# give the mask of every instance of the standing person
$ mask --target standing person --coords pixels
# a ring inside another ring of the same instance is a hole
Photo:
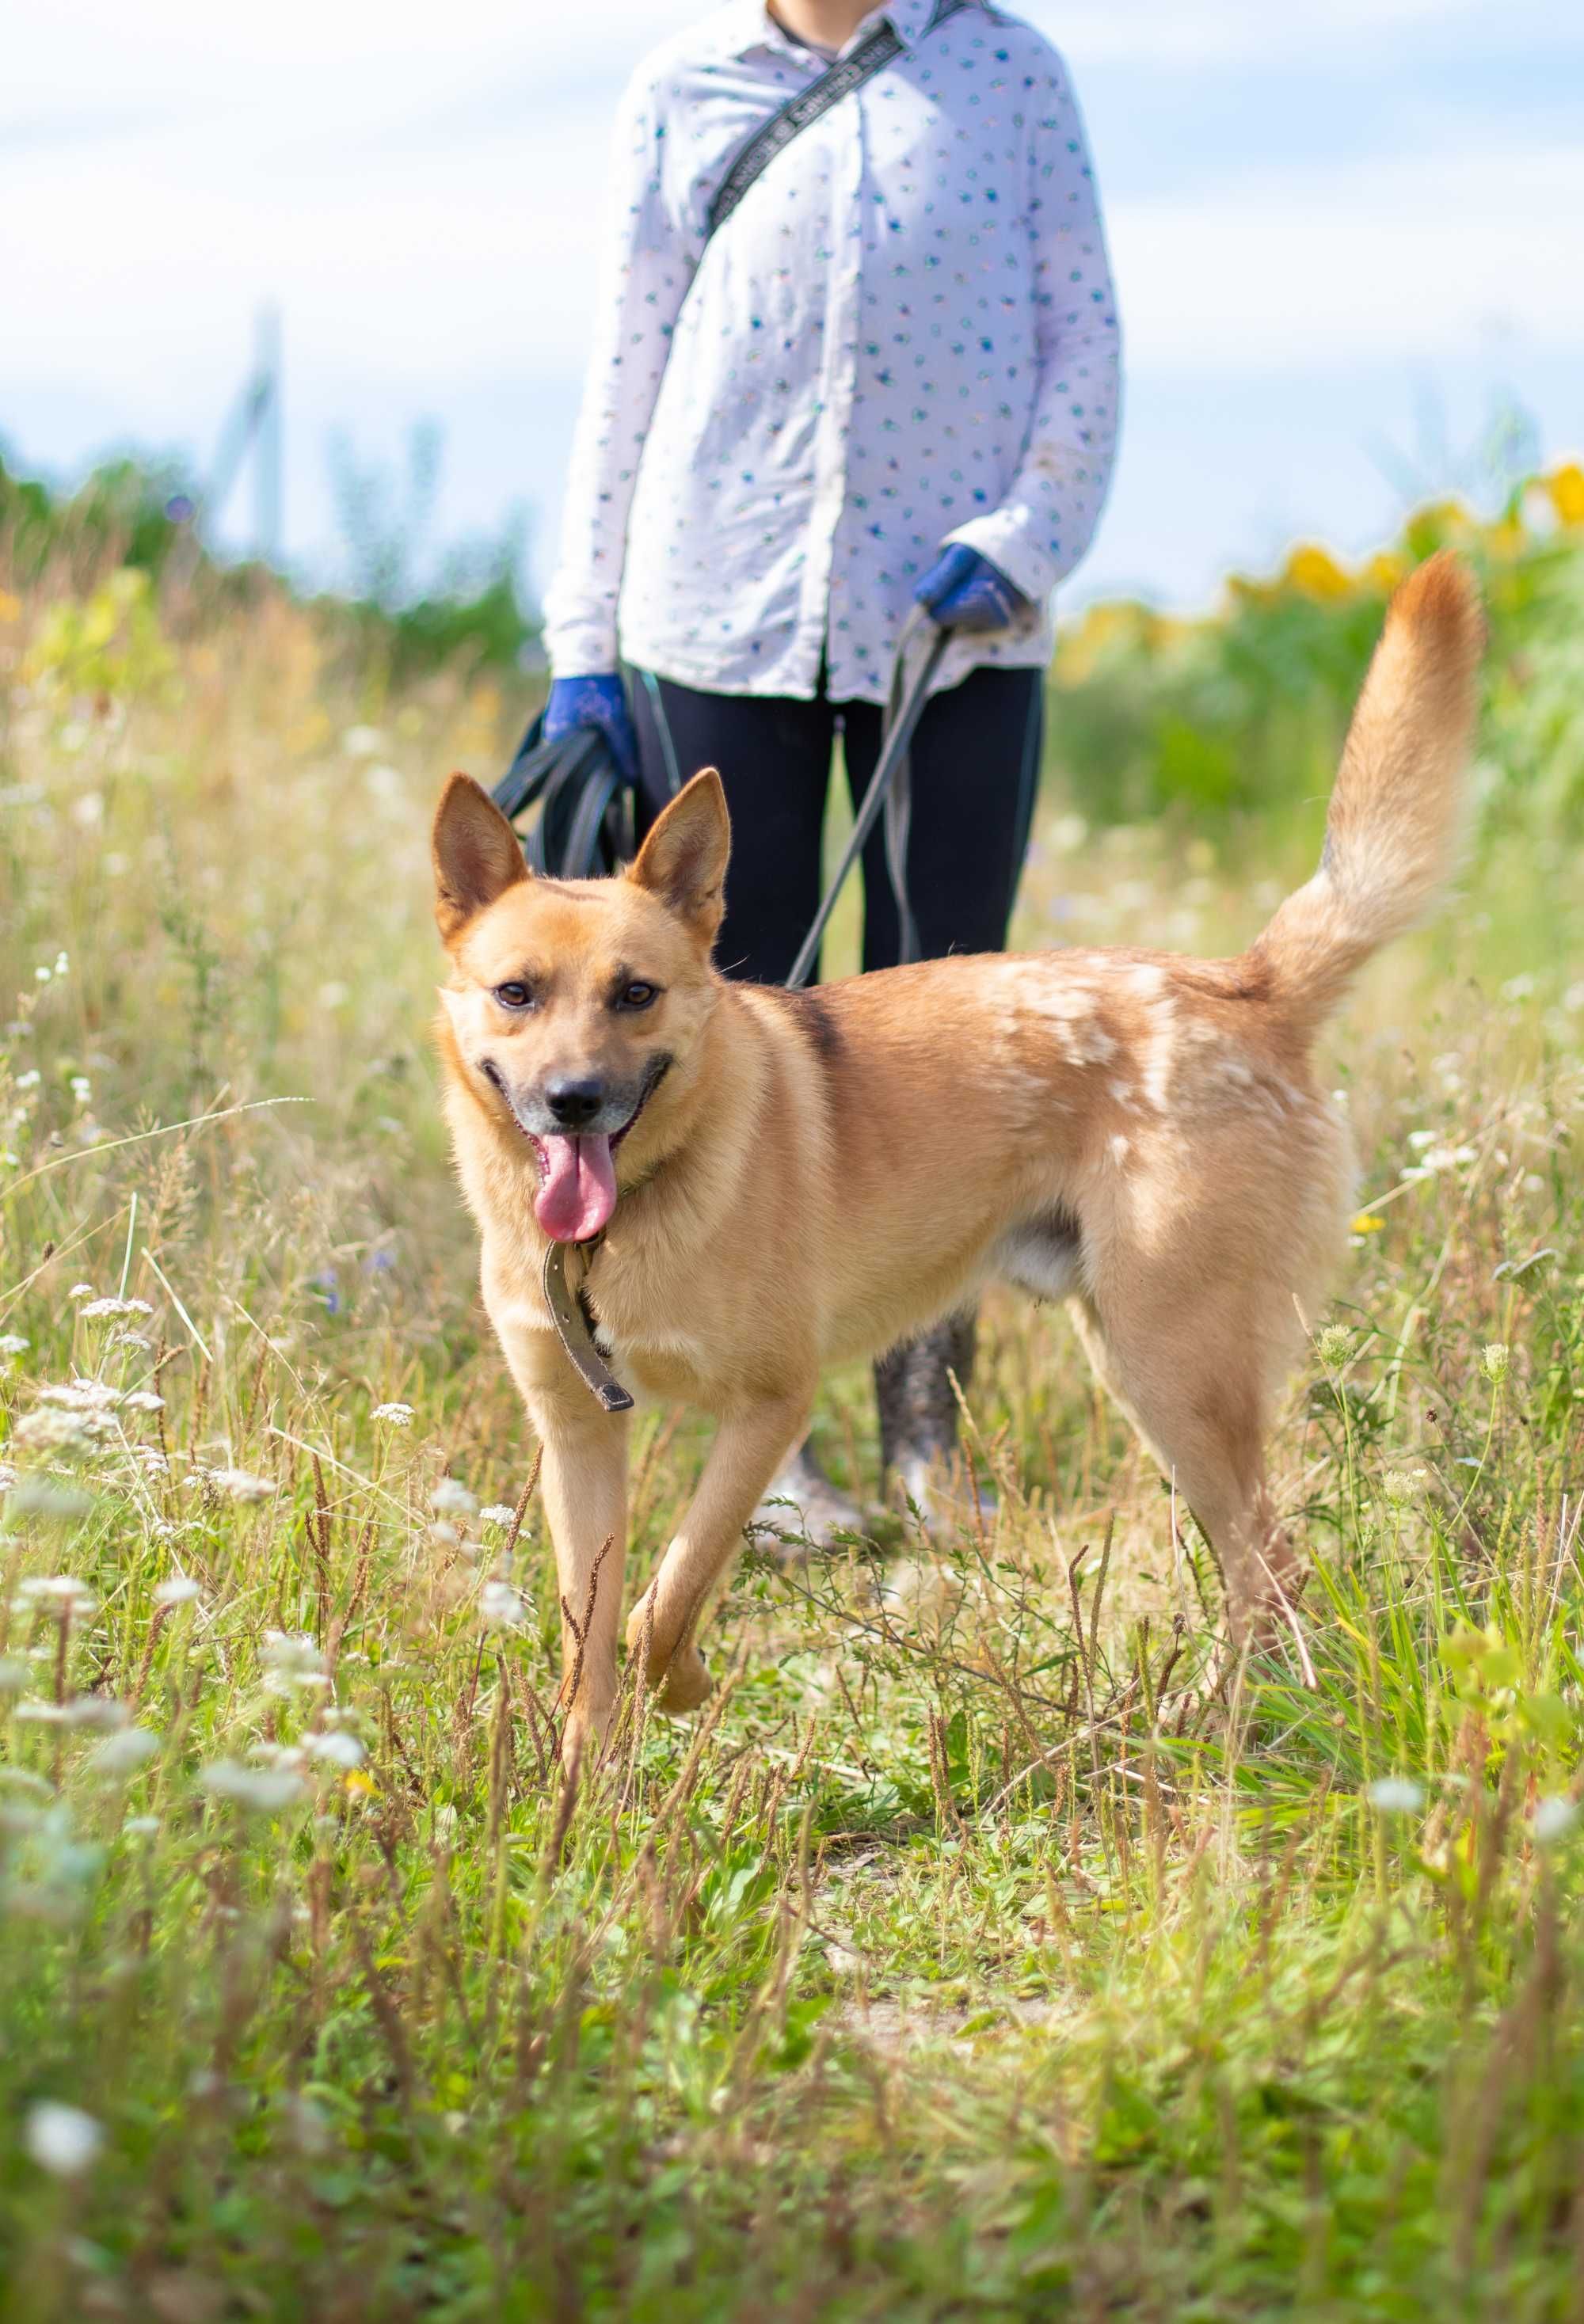
[[[1043,674],[1053,646],[1051,596],[1088,549],[1109,482],[1118,416],[1118,333],[1097,196],[1079,113],[1061,58],[1031,26],[978,0],[733,0],[646,60],[624,97],[616,143],[613,232],[568,485],[560,561],[545,608],[551,671],[545,739],[597,724],[638,781],[646,818],[700,765],[720,768],[734,827],[718,964],[727,975],[783,982],[819,904],[825,805],[837,733],[855,801],[873,771],[897,637],[915,601],[954,633],[913,738],[906,880],[922,956],[1001,948],[1026,846],[1041,751]],[[953,1376],[967,1383],[975,1334],[969,1314],[940,1325],[875,1366],[884,1470],[921,1503],[942,1482],[957,1446]],[[748,140],[838,61],[848,67],[884,24],[895,53],[782,146],[712,233],[711,203]],[[793,1501],[812,1540],[860,1521],[803,1447],[768,1496]],[[877,832],[865,853],[864,968],[898,961],[899,919]],[[634,716],[618,671],[632,670]]]

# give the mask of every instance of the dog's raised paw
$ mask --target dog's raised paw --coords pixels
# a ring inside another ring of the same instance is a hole
[[[698,1710],[713,1690],[713,1680],[696,1646],[681,1648],[669,1664],[655,1697],[659,1708],[672,1714]]]

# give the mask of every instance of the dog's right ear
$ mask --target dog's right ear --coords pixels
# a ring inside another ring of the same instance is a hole
[[[477,783],[463,773],[451,775],[439,803],[432,832],[431,853],[436,890],[435,915],[441,936],[448,945],[468,921],[512,886],[530,877],[520,844],[507,819]]]

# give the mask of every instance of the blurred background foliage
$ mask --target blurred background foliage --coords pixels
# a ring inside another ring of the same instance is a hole
[[[1487,836],[1517,823],[1571,834],[1584,809],[1584,468],[1570,461],[1511,481],[1493,515],[1451,496],[1418,507],[1393,542],[1352,566],[1313,541],[1297,545],[1268,576],[1232,576],[1217,604],[1199,618],[1168,614],[1138,599],[1098,603],[1061,627],[1047,728],[1045,792],[1091,827],[1156,824],[1238,855],[1255,831],[1266,862],[1316,842],[1347,719],[1392,589],[1413,566],[1441,546],[1455,546],[1477,569],[1490,615],[1486,759],[1478,806]],[[261,565],[221,562],[200,543],[192,493],[175,463],[125,456],[102,465],[69,492],[0,469],[0,611],[31,609],[30,674],[104,699],[156,676],[162,638],[218,627],[242,606],[268,597],[306,619],[319,650],[362,687],[370,716],[382,716],[401,690],[442,673],[494,686],[505,741],[534,706],[542,684],[537,620],[521,590],[525,519],[510,516],[497,538],[436,554],[428,546],[441,451],[437,436],[416,430],[401,478],[361,460],[345,439],[331,447],[348,585],[342,592],[310,594]]]
[[[199,490],[180,459],[126,452],[102,463],[72,488],[15,474],[0,447],[0,574],[10,595],[34,599],[96,595],[119,569],[147,576],[172,621],[184,628],[223,618],[263,594],[276,593],[307,607],[340,652],[401,683],[454,661],[503,675],[535,663],[538,626],[519,585],[527,525],[521,512],[509,512],[497,535],[433,555],[427,544],[441,456],[437,432],[419,429],[409,444],[405,475],[398,480],[358,456],[346,438],[330,447],[347,586],[334,594],[304,592],[284,576],[255,563],[224,561],[203,545]]]
[[[1236,829],[1249,817],[1292,816],[1319,833],[1345,726],[1392,590],[1412,567],[1442,546],[1454,546],[1473,563],[1486,596],[1492,640],[1487,672],[1488,756],[1502,766],[1499,788],[1486,782],[1480,806],[1487,816],[1533,809],[1570,828],[1584,808],[1584,727],[1578,712],[1584,666],[1584,470],[1571,463],[1517,483],[1495,517],[1484,520],[1460,500],[1444,500],[1417,509],[1393,544],[1349,569],[1319,544],[1299,544],[1268,578],[1231,577],[1218,608],[1200,620],[1174,619],[1135,600],[1098,604],[1063,631],[1055,662],[1051,750],[1054,776],[1080,814],[1098,825],[1164,817]]]

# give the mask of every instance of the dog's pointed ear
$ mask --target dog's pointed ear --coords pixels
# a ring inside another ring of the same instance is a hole
[[[530,877],[520,844],[508,821],[479,785],[463,773],[454,773],[449,779],[438,807],[432,832],[431,851],[436,891],[435,914],[442,939],[449,944],[468,920],[512,886]]]
[[[668,805],[651,829],[626,878],[657,896],[703,941],[712,941],[723,916],[725,879],[730,846],[730,825],[724,791],[718,771],[711,767],[698,773]]]

